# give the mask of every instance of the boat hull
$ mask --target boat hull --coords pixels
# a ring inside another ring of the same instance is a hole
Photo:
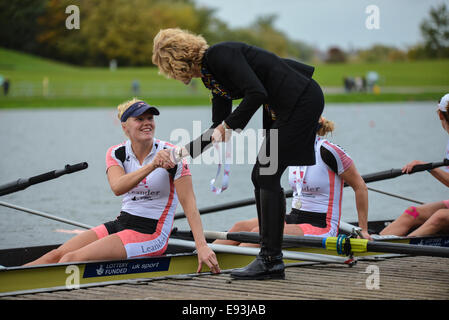
[[[130,281],[147,281],[152,279],[177,276],[182,275],[187,276],[196,274],[198,266],[198,259],[192,248],[188,248],[169,244],[166,254],[162,256],[146,257],[114,261],[100,261],[60,264],[54,264],[24,267],[23,264],[32,261],[58,246],[58,245],[10,249],[0,250],[0,265],[7,267],[0,270],[0,296],[37,292],[73,289],[90,286]],[[226,270],[243,267],[253,261],[255,255],[240,254],[225,252],[216,252],[221,269]],[[380,239],[376,240],[397,243],[414,244],[449,247],[449,236],[432,236],[415,238],[395,237]],[[286,249],[294,251],[338,256],[337,252],[321,248],[295,247]],[[354,257],[369,256],[387,257],[386,253],[376,252],[355,253]],[[309,264],[312,262],[284,259],[285,264]],[[202,270],[203,274],[209,271],[208,267],[204,265]],[[377,224],[382,227],[386,223],[378,222]]]
[[[44,265],[28,267],[8,267],[0,270],[0,296],[43,291],[52,291],[60,289],[75,289],[91,285],[112,282],[122,282],[126,280],[149,279],[180,275],[188,275],[197,273],[198,263],[197,255],[192,253],[182,253],[178,254],[169,254],[162,256],[139,258],[114,261],[104,261]],[[217,253],[217,257],[223,270],[242,267],[250,263],[255,258],[252,256],[231,254],[227,253]],[[208,266],[203,266],[202,272],[208,272]]]

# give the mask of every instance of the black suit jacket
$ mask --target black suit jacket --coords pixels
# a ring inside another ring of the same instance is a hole
[[[276,128],[287,122],[299,98],[309,83],[314,71],[313,67],[288,59],[283,59],[268,51],[239,42],[223,42],[212,46],[205,52],[203,63],[212,74],[217,82],[229,92],[233,99],[242,99],[240,104],[232,113],[232,101],[226,98],[214,95],[212,101],[212,119],[215,127],[224,120],[228,126],[234,129],[244,129],[253,115],[262,104],[269,104],[276,114]],[[269,121],[264,121],[264,128],[268,129]]]
[[[287,122],[299,98],[309,83],[314,71],[313,67],[288,59],[283,59],[268,51],[239,42],[224,42],[211,46],[205,53],[202,62],[220,85],[231,95],[232,99],[243,99],[238,107],[232,112],[232,100],[213,94],[212,103],[212,118],[213,124],[211,128],[215,128],[224,120],[230,128],[243,130],[253,115],[262,104],[269,104],[276,114],[276,120],[274,124],[270,115],[264,111],[263,118],[263,127],[266,129],[279,127]],[[191,156],[196,157],[211,146],[210,141],[213,130],[209,129],[198,138],[186,145]]]

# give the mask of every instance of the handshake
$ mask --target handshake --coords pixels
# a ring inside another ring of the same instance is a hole
[[[154,168],[160,168],[171,169],[175,167],[177,163],[178,163],[184,158],[189,155],[188,150],[184,147],[176,146],[176,147],[164,149],[157,152],[157,153],[150,165]]]
[[[223,123],[214,128],[209,129],[196,139],[185,146],[176,146],[170,149],[160,150],[161,155],[155,160],[156,167],[163,167],[167,168],[174,167],[178,163],[184,158],[191,155],[193,159],[210,147],[213,143],[230,141],[229,140],[232,134],[232,130],[229,130],[227,126]]]

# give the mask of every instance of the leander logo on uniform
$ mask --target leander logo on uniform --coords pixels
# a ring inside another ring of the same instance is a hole
[[[170,264],[171,258],[167,257],[163,257],[161,258],[146,258],[127,260],[124,262],[115,262],[95,263],[91,263],[87,264],[84,271],[83,278],[104,277],[118,275],[141,273],[157,272],[162,271],[168,271]]]
[[[161,194],[161,191],[157,190],[158,191],[146,190],[144,191],[131,191],[128,193],[134,195],[134,197],[130,199],[133,201],[144,200],[152,200],[159,199]]]

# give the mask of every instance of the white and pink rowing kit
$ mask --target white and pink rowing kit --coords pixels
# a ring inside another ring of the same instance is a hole
[[[293,190],[293,194],[292,209],[297,212],[296,210],[300,210],[302,215],[322,215],[326,222],[325,226],[319,227],[313,225],[309,223],[303,223],[299,224],[305,235],[337,236],[341,215],[341,207],[344,183],[340,175],[350,167],[353,162],[349,155],[340,147],[317,135],[315,143],[315,148],[316,164],[312,166],[289,167],[289,183]]]
[[[119,228],[116,233],[122,240],[129,258],[139,256],[162,254],[166,249],[173,224],[174,216],[178,203],[178,198],[175,190],[174,181],[186,175],[191,175],[187,162],[183,160],[171,171],[161,168],[155,169],[136,186],[123,196],[121,211],[137,228]],[[112,166],[121,166],[126,173],[133,172],[150,163],[154,158],[157,152],[165,148],[173,148],[171,144],[154,138],[153,148],[141,164],[134,154],[129,139],[124,143],[109,148],[106,155],[106,168],[108,169]],[[100,238],[109,234],[115,228],[114,223],[121,220],[119,216],[116,221],[112,221],[93,229]],[[138,232],[141,224],[154,221],[155,229],[152,233]]]

